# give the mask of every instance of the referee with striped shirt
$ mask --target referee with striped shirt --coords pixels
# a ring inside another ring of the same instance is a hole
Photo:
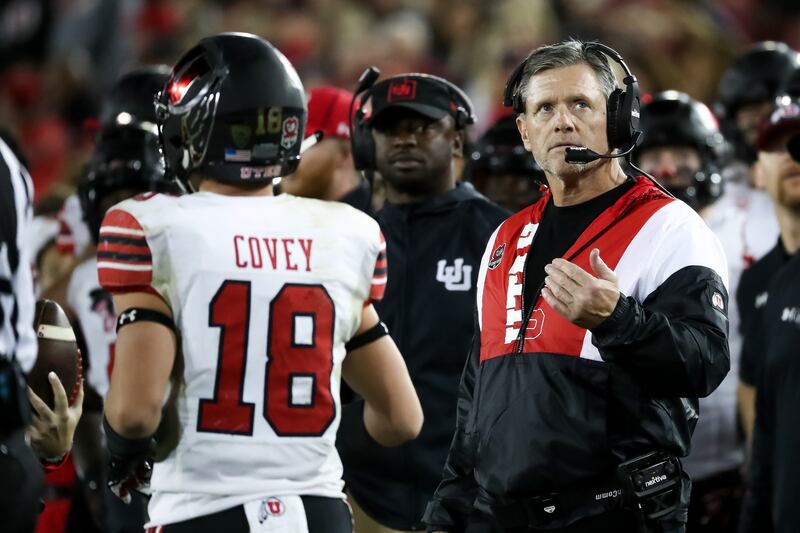
[[[38,459],[25,438],[25,430],[31,420],[30,410],[21,371],[30,371],[35,361],[37,347],[33,326],[35,300],[30,262],[26,255],[25,244],[31,221],[33,191],[30,176],[7,143],[0,137],[0,514],[3,518],[3,530],[15,532],[33,531],[40,504],[39,498],[43,482],[43,473]]]
[[[33,190],[29,174],[5,140],[0,135],[0,518],[3,532],[16,533],[33,532],[41,505],[40,498],[43,482],[43,471],[57,468],[63,461],[71,446],[74,432],[82,411],[82,392],[72,406],[62,405],[52,410],[25,385],[23,373],[31,370],[37,357],[37,344],[33,326],[35,303],[31,266],[26,244],[31,223]],[[57,380],[51,380],[54,394],[64,396],[63,385]]]

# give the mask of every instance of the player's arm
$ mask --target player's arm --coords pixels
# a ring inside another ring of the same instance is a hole
[[[363,421],[367,431],[374,440],[385,446],[395,446],[415,438],[420,432],[424,420],[421,406],[404,361],[395,343],[389,335],[382,334],[378,338],[350,351],[344,361],[342,371],[344,379],[351,388],[364,399]],[[381,327],[377,313],[371,304],[364,308],[360,327],[353,340],[355,340]]]
[[[101,286],[113,296],[113,304],[118,316],[114,366],[105,403],[105,416],[103,423],[109,455],[108,485],[112,491],[126,503],[130,501],[130,491],[148,485],[154,451],[154,436],[160,422],[162,405],[176,355],[176,329],[171,309],[154,289],[153,268],[154,254],[148,241],[148,235],[137,216],[146,216],[136,211],[143,208],[137,202],[129,202],[110,209],[106,214],[99,232],[98,245],[98,275]]]
[[[157,295],[143,292],[115,293],[114,304],[119,313],[114,366],[105,405],[105,418],[103,422],[110,459],[108,479],[109,488],[126,503],[131,502],[130,491],[148,486],[154,449],[153,437],[161,419],[161,409],[175,357],[177,342],[171,310]]]
[[[159,296],[147,293],[114,294],[114,306],[121,318],[115,348],[115,361],[105,405],[106,418],[110,427],[125,438],[147,438],[155,433],[161,418],[161,410],[177,349],[175,331],[162,323],[150,320],[139,320],[126,324],[123,314],[132,309],[145,309],[154,311],[172,319],[172,311]]]

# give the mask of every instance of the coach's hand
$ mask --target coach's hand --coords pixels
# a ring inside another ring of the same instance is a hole
[[[545,267],[546,276],[542,296],[550,306],[569,321],[583,328],[592,329],[598,326],[613,312],[620,297],[617,278],[613,271],[603,262],[598,249],[593,249],[590,254],[590,265],[595,275],[590,274],[577,265],[559,258]]]

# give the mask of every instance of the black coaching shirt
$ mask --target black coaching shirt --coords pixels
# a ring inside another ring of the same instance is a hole
[[[535,236],[536,246],[525,265],[524,294],[524,301],[526,312],[538,296],[538,292],[543,285],[546,274],[543,268],[557,258],[563,256],[592,222],[603,212],[617,201],[635,184],[635,180],[629,178],[622,184],[586,202],[571,206],[558,207],[554,205],[551,197],[545,209],[541,224]]]
[[[769,296],[764,315],[763,371],[757,385],[756,420],[750,469],[740,532],[795,533],[800,530],[800,515],[797,511],[797,496],[800,492],[800,462],[797,457],[800,450],[800,425],[798,421],[798,408],[800,404],[800,254],[795,254],[775,277],[769,288]]]
[[[763,315],[769,296],[768,286],[775,275],[788,261],[791,257],[786,251],[779,239],[776,245],[763,257],[743,272],[740,281],[736,295],[736,301],[739,308],[741,320],[740,325],[743,341],[739,373],[740,380],[752,386],[756,386],[759,380],[763,358],[763,348],[764,340]]]

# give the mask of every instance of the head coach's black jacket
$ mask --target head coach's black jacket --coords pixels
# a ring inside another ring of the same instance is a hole
[[[441,482],[424,518],[430,530],[462,531],[468,515],[476,508],[490,514],[492,504],[568,490],[591,478],[612,477],[618,463],[650,451],[663,450],[678,456],[687,456],[698,413],[696,397],[709,395],[729,370],[726,269],[722,247],[701,219],[685,204],[667,196],[642,176],[620,199],[595,219],[563,257],[590,272],[589,253],[595,247],[618,278],[621,297],[611,316],[592,332],[567,322],[538,295],[527,326],[522,328],[522,273],[529,250],[536,247],[535,234],[549,195],[508,219],[489,240],[481,265],[477,290],[476,337],[462,377],[457,427]]]
[[[419,437],[411,442],[396,448],[384,448],[373,441],[366,433],[361,416],[362,402],[351,404],[344,409],[337,444],[344,466],[344,476],[350,492],[365,511],[383,525],[402,530],[420,528],[425,507],[439,482],[455,425],[459,380],[473,335],[473,310],[478,269],[488,237],[509,214],[475,191],[470,183],[462,183],[452,190],[422,203],[398,205],[388,203],[376,216],[386,240],[389,270],[385,296],[375,306],[403,355],[422,405],[425,421]]]

